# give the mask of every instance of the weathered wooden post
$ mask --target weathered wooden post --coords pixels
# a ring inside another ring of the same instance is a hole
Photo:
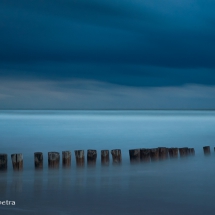
[[[157,148],[154,148],[150,149],[150,156],[152,161],[155,161],[159,159],[159,149]]]
[[[169,148],[169,154],[170,158],[177,158],[178,156],[178,148]]]
[[[184,157],[188,155],[188,147],[182,147],[184,148],[179,148],[180,157]]]
[[[12,163],[14,171],[15,170],[23,170],[23,154],[19,153],[21,154],[11,154]]]
[[[35,152],[34,155],[34,160],[35,168],[38,169],[42,169],[43,167],[43,153],[41,152]]]
[[[129,149],[130,161],[130,162],[135,163],[139,162],[140,160],[140,149],[131,149],[130,151]]]
[[[141,149],[140,150],[140,161],[145,162],[150,162],[150,149],[147,149],[143,148]]]
[[[84,166],[85,160],[84,154],[84,150],[75,150],[76,161],[76,165],[79,166]]]
[[[168,157],[168,149],[165,147],[160,147],[158,148],[159,152],[159,159],[162,160],[169,158]]]
[[[195,151],[194,148],[188,148],[189,155],[195,155]]]
[[[7,154],[0,154],[0,171],[8,170],[7,169]]]
[[[60,153],[56,152],[48,152],[48,164],[49,168],[59,168],[60,157]]]
[[[89,149],[91,150],[87,150],[87,161],[88,165],[96,165],[97,153],[97,151],[95,150]]]
[[[62,151],[62,165],[65,167],[70,167],[71,165],[71,152],[69,151]]]
[[[111,150],[112,157],[113,161],[113,164],[117,164],[121,163],[122,158],[121,157],[121,150],[119,149],[113,149],[115,150]]]
[[[210,155],[210,146],[204,146],[203,149],[205,155]]]
[[[109,150],[101,150],[101,161],[102,165],[109,165]]]

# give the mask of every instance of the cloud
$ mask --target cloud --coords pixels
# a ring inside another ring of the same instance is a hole
[[[0,93],[6,96],[0,97],[0,108],[3,109],[215,109],[215,86],[191,85],[187,85],[179,87],[149,87],[147,88],[123,86],[90,80],[73,80],[61,82],[57,81],[16,81],[18,80],[10,81],[0,81]]]
[[[177,69],[152,66],[146,66],[130,64],[119,64],[117,65],[97,63],[98,64],[90,63],[67,63],[67,64],[55,62],[51,63],[47,63],[39,64],[25,64],[9,65],[7,69],[0,69],[0,78],[7,80],[15,80],[13,79],[29,81],[33,79],[38,80],[42,80],[47,81],[51,80],[56,81],[56,80],[63,81],[71,80],[72,79],[95,80],[99,82],[104,82],[112,84],[139,87],[155,87],[174,86],[191,85],[195,84],[200,85],[215,85],[215,69],[208,69],[198,68],[194,69],[188,68],[190,69],[177,68]]]
[[[2,63],[24,63],[26,64],[46,62],[56,62],[71,63],[78,62],[87,63],[126,64],[138,64],[148,66],[152,66],[176,68],[215,68],[215,62],[213,58],[215,54],[215,31],[213,27],[215,20],[213,14],[215,5],[212,1],[206,4],[202,1],[172,1],[168,0],[160,2],[156,1],[141,1],[137,0],[117,1],[108,0],[100,1],[96,0],[88,1],[84,0],[76,1],[65,1],[64,4],[58,1],[30,1],[22,0],[20,1],[5,1],[1,2],[0,12],[1,39],[0,44],[2,48],[0,51],[0,58]]]
[[[19,108],[58,109],[87,109],[136,108],[214,108],[214,97],[208,94],[214,94],[215,78],[215,36],[214,19],[215,1],[206,2],[202,0],[161,1],[151,0],[142,1],[138,0],[90,0],[71,0],[60,2],[56,0],[39,0],[35,1],[23,0],[18,1],[12,0],[2,0],[0,4],[0,27],[1,33],[0,48],[0,108],[5,109],[10,108],[15,109]]]

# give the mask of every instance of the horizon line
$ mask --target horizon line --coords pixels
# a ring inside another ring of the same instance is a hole
[[[31,111],[215,111],[215,109],[0,109],[0,111]]]

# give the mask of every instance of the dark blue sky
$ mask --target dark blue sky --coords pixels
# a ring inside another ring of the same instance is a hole
[[[143,1],[137,0],[66,0],[62,1],[52,0],[1,0],[0,5],[0,105],[0,109],[34,108],[38,109],[49,108],[85,109],[134,108],[171,108],[183,109],[196,108],[215,108],[214,90],[215,76],[215,2],[199,0],[162,1],[150,0]]]

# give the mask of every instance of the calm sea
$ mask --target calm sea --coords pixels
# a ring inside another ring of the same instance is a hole
[[[79,215],[86,214],[113,214],[122,215],[130,214],[161,215],[186,214],[190,215],[207,214],[215,214],[215,157],[214,153],[215,139],[215,112],[211,111],[0,111],[0,153],[8,153],[8,172],[0,172],[0,201],[17,201],[15,206],[6,206],[0,205],[0,214],[4,215],[15,214],[19,215],[32,214],[45,214],[60,215],[75,214]],[[155,147],[195,147],[195,156],[134,165],[130,164],[128,150],[135,148],[152,148]],[[72,150],[72,165],[70,169],[65,169],[61,167],[57,170],[48,170],[47,154],[50,150],[61,152],[65,150]],[[97,163],[95,167],[76,168],[74,150],[84,149],[86,154],[86,149],[96,149],[98,153]],[[105,167],[101,166],[100,149],[114,149],[116,148],[122,149],[122,165],[116,166],[111,164]],[[10,157],[11,153],[23,153],[24,159],[24,168],[22,172],[13,172]],[[35,171],[33,152],[40,151],[44,153],[44,166],[43,171]],[[211,156],[204,157],[202,148],[206,145],[211,145]]]

